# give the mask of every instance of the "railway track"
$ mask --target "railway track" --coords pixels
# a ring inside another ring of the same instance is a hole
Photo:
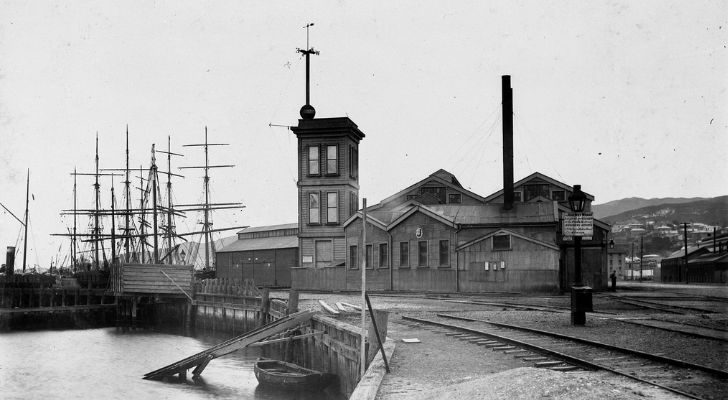
[[[444,334],[479,345],[489,347],[496,351],[503,351],[539,367],[565,371],[580,369],[592,370],[599,369],[608,371],[691,398],[707,400],[720,399],[728,392],[728,372],[669,358],[554,333],[444,314],[438,314],[429,318],[401,317],[406,321],[432,326]]]

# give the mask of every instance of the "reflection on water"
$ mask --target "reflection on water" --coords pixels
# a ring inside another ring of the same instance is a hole
[[[260,348],[245,349],[212,361],[205,370],[201,379],[194,382],[190,379],[184,383],[141,380],[144,374],[201,351],[229,338],[228,335],[210,335],[191,337],[148,331],[122,331],[115,328],[85,330],[13,332],[0,334],[0,396],[4,399],[168,399],[204,399],[311,400],[316,399],[339,400],[341,396],[328,391],[321,393],[289,392],[259,387],[253,372],[253,363],[260,354]]]

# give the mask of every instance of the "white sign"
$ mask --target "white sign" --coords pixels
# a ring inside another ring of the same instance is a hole
[[[572,212],[570,213],[564,213],[563,218],[562,233],[566,236],[593,236],[593,212],[588,212],[576,213]]]

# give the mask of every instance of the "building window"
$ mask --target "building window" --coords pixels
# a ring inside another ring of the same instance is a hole
[[[419,241],[418,244],[418,266],[427,266],[427,241]]]
[[[316,268],[322,268],[328,266],[330,266],[333,260],[333,245],[332,241],[328,240],[324,240],[322,241],[315,241],[315,264]]]
[[[551,198],[552,200],[561,202],[566,200],[565,193],[565,191],[564,190],[553,190],[551,194]]]
[[[415,200],[420,196],[416,195],[408,194],[410,195],[406,195],[406,200],[408,201]]]
[[[511,250],[511,235],[503,234],[501,235],[494,235],[492,239],[492,247],[494,251],[503,250]]]
[[[439,243],[439,265],[444,266],[448,266],[449,264],[449,240],[440,240]]]
[[[334,175],[338,174],[338,146],[334,145],[329,145],[325,147],[327,148],[326,157],[327,162],[326,165],[326,175]]]
[[[387,268],[389,267],[388,258],[388,244],[384,243],[379,245],[379,268]]]
[[[461,194],[449,194],[448,197],[448,203],[455,204],[460,204],[461,202]]]
[[[320,204],[319,193],[309,193],[309,224],[320,224]]]
[[[350,177],[356,179],[358,175],[358,150],[350,145],[349,150],[349,171]]]
[[[320,175],[320,159],[319,146],[310,146],[308,149],[308,159],[309,175]]]
[[[440,204],[444,204],[446,200],[446,191],[445,187],[422,187],[420,190],[421,195],[429,194],[436,198],[436,199]]]
[[[367,269],[371,269],[373,268],[372,245],[366,245],[365,249],[366,255],[365,253],[366,267]]]
[[[409,265],[409,242],[400,242],[400,267],[408,267]]]
[[[327,192],[327,223],[332,224],[338,223],[338,192]]]
[[[349,216],[350,216],[356,213],[358,209],[358,196],[356,192],[350,192],[350,198],[349,196],[350,201],[349,208]]]
[[[514,191],[514,202],[522,202],[522,192],[518,191]]]
[[[354,245],[350,247],[349,259],[350,269],[358,269],[358,246]]]
[[[540,196],[545,198],[549,198],[549,184],[530,184],[523,186],[523,190],[525,195],[524,201],[528,202],[529,201]]]

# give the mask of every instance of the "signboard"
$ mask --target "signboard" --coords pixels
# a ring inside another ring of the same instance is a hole
[[[578,213],[570,212],[563,214],[562,234],[566,236],[593,236],[593,212],[586,212]]]

